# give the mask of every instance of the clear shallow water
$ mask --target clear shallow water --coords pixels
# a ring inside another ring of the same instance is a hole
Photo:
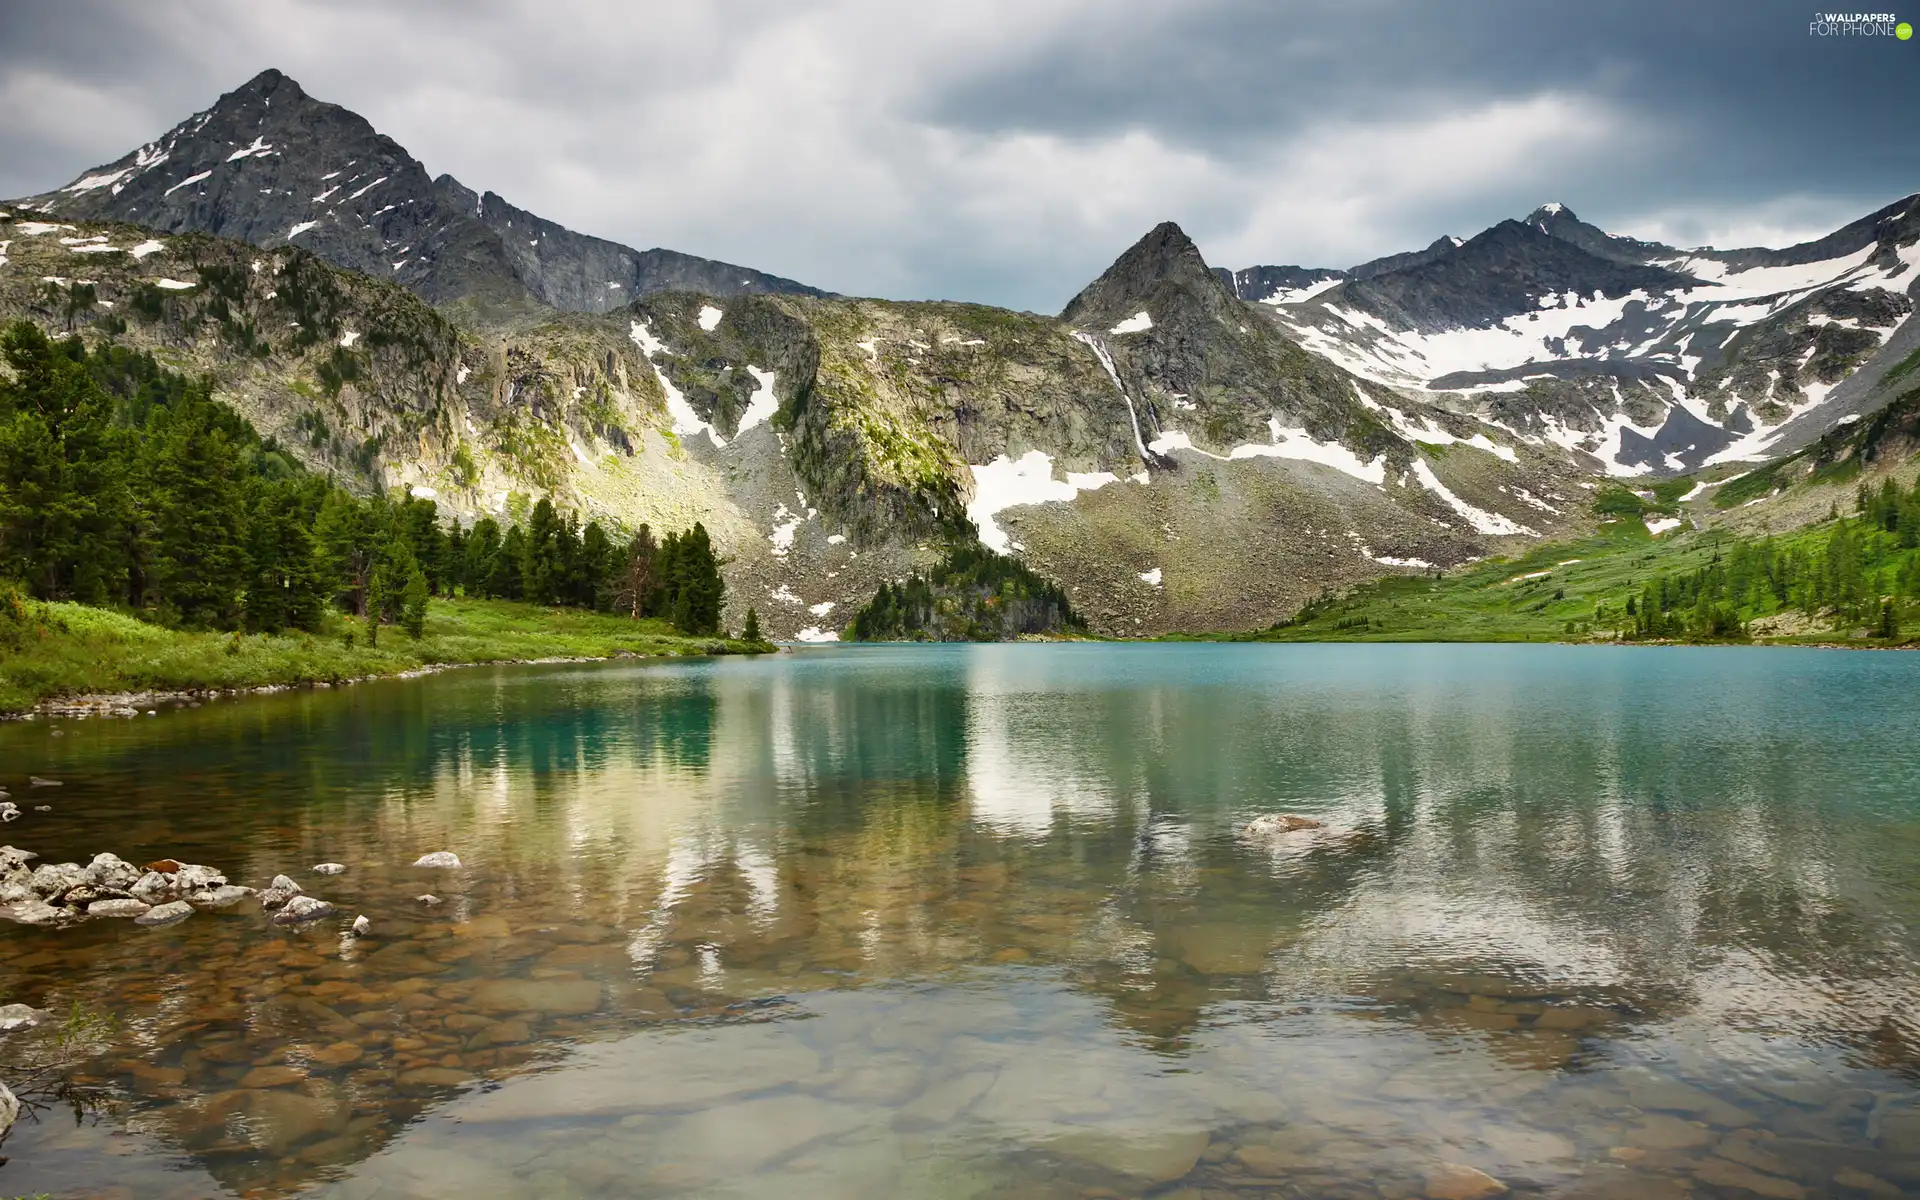
[[[0,1145],[0,1195],[633,1196],[1401,1196],[1472,1194],[1471,1166],[1528,1195],[1920,1195],[1920,656],[1807,651],[1526,647],[1011,646],[808,650],[771,660],[501,669],[205,705],[146,719],[0,727],[0,786],[56,810],[7,825],[4,839],[55,862],[100,852],[207,862],[256,887],[285,870],[344,916],[292,935],[245,911],[151,931],[108,921],[56,932],[0,924],[0,1000],[120,1014],[79,1070],[82,1110],[49,1106]],[[1267,810],[1313,814],[1327,826],[1265,847],[1235,838],[1236,825]],[[45,1049],[45,1032],[0,1038],[0,1079]],[[451,874],[406,865],[437,848],[466,860]],[[354,912],[375,923],[361,943],[339,937]],[[305,873],[326,859],[351,866],[333,880]],[[28,796],[29,772],[67,782]]]

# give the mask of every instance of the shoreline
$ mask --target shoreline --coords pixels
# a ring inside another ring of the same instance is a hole
[[[330,690],[364,683],[419,678],[459,669],[482,667],[602,663],[629,660],[757,655],[784,652],[777,644],[772,650],[732,651],[711,649],[695,653],[651,654],[623,650],[609,655],[579,655],[496,659],[428,664],[390,673],[375,673],[332,680],[304,680],[248,686],[163,689],[113,693],[84,693],[39,701],[32,708],[0,711],[0,722],[26,722],[39,720],[134,719],[157,714],[157,706],[177,707],[185,703],[307,690]]]

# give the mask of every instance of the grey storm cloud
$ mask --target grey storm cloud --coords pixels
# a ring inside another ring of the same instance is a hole
[[[847,293],[968,299],[1051,311],[1157,220],[1177,219],[1218,265],[1286,262],[1338,266],[1475,230],[1554,198],[1608,229],[1687,244],[1780,244],[1819,234],[1920,187],[1920,42],[1809,35],[1812,7],[1781,2],[1550,4],[1200,0],[1184,4],[1041,0],[951,0],[932,6],[885,0],[415,0],[0,0],[0,196],[40,192],[125,153],[270,65],[366,117],[428,165],[587,233],[731,260]]]

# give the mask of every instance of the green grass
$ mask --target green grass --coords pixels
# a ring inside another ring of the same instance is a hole
[[[117,612],[68,603],[31,604],[0,647],[0,711],[21,711],[47,699],[84,694],[158,690],[207,690],[340,681],[372,675],[391,675],[425,666],[565,657],[660,656],[766,652],[773,647],[724,638],[680,636],[667,622],[501,601],[460,599],[431,601],[424,637],[415,642],[397,627],[383,627],[376,647],[366,646],[364,628],[337,616],[325,634],[252,635],[168,630]]]
[[[1287,622],[1266,630],[1227,635],[1175,635],[1175,640],[1414,642],[1533,642],[1610,640],[1624,623],[1627,600],[1660,574],[1676,576],[1696,571],[1732,547],[1732,536],[1711,530],[1651,537],[1638,519],[1605,523],[1595,535],[1580,540],[1542,545],[1522,556],[1484,560],[1443,574],[1389,576],[1313,602]],[[1822,522],[1776,540],[1781,547],[1824,545],[1834,523]],[[1831,644],[1847,636],[1821,627],[1803,634],[1758,638],[1770,642]]]

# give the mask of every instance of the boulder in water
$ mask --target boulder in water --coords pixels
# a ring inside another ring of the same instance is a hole
[[[134,918],[135,922],[143,926],[154,927],[174,924],[193,915],[195,909],[184,901],[177,900],[152,907],[146,912]]]
[[[423,855],[414,862],[413,866],[420,868],[428,868],[451,869],[461,867],[461,862],[457,855],[449,851],[440,851]]]
[[[371,930],[371,923],[365,915],[357,915],[351,927],[350,933],[356,937],[363,937],[369,934]]]
[[[303,894],[303,889],[298,883],[284,875],[276,875],[268,888],[260,893],[260,902],[263,909],[276,909],[285,905],[294,898]]]
[[[86,912],[89,917],[138,918],[151,911],[152,906],[138,899],[127,897],[96,900],[86,906]]]
[[[161,904],[173,898],[175,891],[175,876],[149,870],[137,880],[129,890],[133,897],[145,901],[150,904]]]
[[[20,1104],[13,1094],[4,1083],[0,1083],[0,1137],[4,1136],[17,1120],[20,1110]]]
[[[186,895],[185,899],[196,908],[211,910],[228,908],[249,896],[255,894],[253,889],[236,885],[223,885]]]
[[[84,871],[77,863],[45,863],[34,870],[28,884],[37,895],[49,899],[60,896],[86,882]]]
[[[333,876],[342,874],[348,869],[343,864],[331,862],[324,862],[314,865],[311,869],[313,873],[325,876]]]
[[[97,854],[86,869],[86,882],[94,886],[128,893],[142,877],[142,870],[110,853]]]
[[[431,894],[424,894],[415,898],[416,902],[426,907],[433,907],[438,906],[442,902],[440,898]]]
[[[15,1003],[0,1006],[0,1034],[36,1027],[41,1023],[44,1013],[25,1004]]]
[[[287,925],[303,923],[324,918],[336,912],[334,906],[326,901],[306,895],[295,895],[272,917],[274,923]]]
[[[31,787],[54,787],[63,786],[61,781],[53,780],[35,776],[29,776],[29,782]]]
[[[218,887],[227,884],[227,878],[215,868],[197,864],[181,864],[175,875],[175,884],[178,891],[185,892],[196,892]]]
[[[1264,814],[1253,819],[1240,829],[1242,837],[1255,838],[1268,838],[1289,833],[1324,828],[1323,822],[1310,818],[1287,814]]]
[[[37,926],[61,926],[80,919],[79,915],[70,910],[52,905],[36,898],[14,903],[10,908],[0,908],[0,916],[7,916],[21,924]]]

